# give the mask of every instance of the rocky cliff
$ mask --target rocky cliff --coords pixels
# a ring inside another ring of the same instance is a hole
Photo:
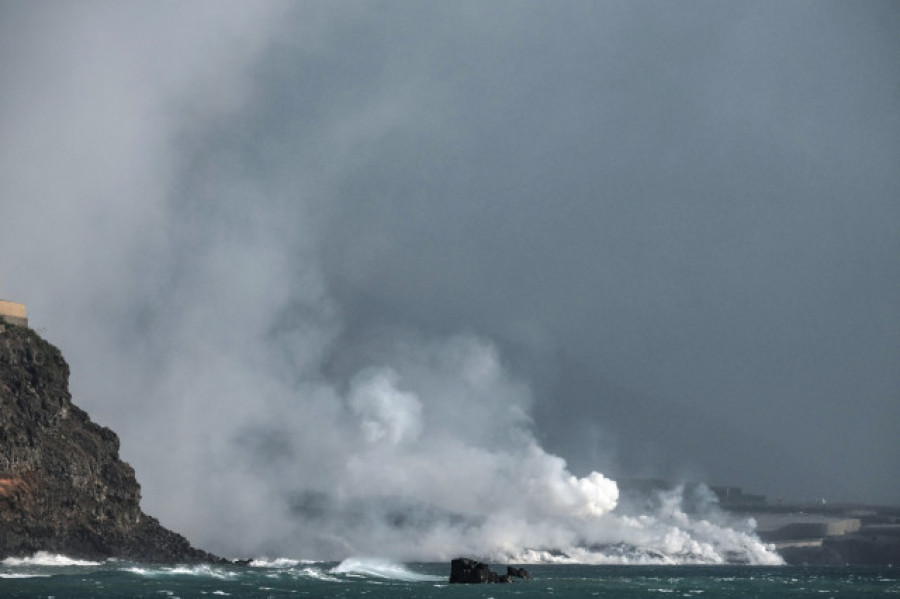
[[[118,457],[119,439],[113,431],[92,422],[87,414],[72,403],[68,387],[69,368],[59,350],[28,328],[7,323],[0,319],[0,557],[30,555],[39,550],[92,559],[112,557],[151,562],[176,562],[221,561],[217,557],[193,548],[185,538],[165,528],[155,519],[144,514],[140,507],[140,488],[133,469]]]

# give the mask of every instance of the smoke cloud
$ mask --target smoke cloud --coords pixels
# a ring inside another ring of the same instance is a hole
[[[889,85],[899,50],[884,18],[897,15],[891,4],[761,7],[570,4],[560,11],[529,2],[441,6],[353,3],[209,2],[137,4],[38,2],[0,6],[0,256],[0,293],[28,304],[31,323],[62,348],[71,364],[74,400],[121,436],[123,457],[137,469],[146,510],[206,549],[226,554],[334,558],[365,554],[426,561],[464,553],[520,561],[653,562],[778,561],[753,535],[751,523],[729,521],[708,499],[689,511],[681,491],[659,496],[648,510],[622,502],[614,478],[621,474],[701,478],[771,492],[837,496],[852,500],[900,501],[897,443],[900,339],[897,194],[898,102]]]

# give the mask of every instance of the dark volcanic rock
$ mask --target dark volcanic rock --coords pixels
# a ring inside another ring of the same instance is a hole
[[[507,583],[512,581],[510,575],[501,575],[491,570],[487,564],[467,558],[456,558],[451,561],[451,566],[450,583],[463,583],[467,584],[478,583]]]
[[[530,574],[523,568],[516,568],[512,566],[507,566],[507,576],[525,579],[531,579]]]
[[[31,555],[37,551],[45,551],[92,559],[112,557],[153,562],[219,562],[223,560],[191,546],[185,538],[167,529],[140,510],[140,488],[133,469],[118,458],[119,442],[116,433],[92,422],[86,413],[73,404],[68,389],[69,368],[58,349],[27,328],[0,321],[0,557]]]
[[[856,533],[827,537],[818,545],[783,547],[777,551],[789,565],[810,565],[841,566],[847,565],[888,566],[900,564],[900,530],[896,530],[893,534],[878,530],[877,526]]]

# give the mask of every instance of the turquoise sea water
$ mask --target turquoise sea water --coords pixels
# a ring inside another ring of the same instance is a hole
[[[153,566],[117,561],[96,564],[76,563],[58,558],[17,562],[8,560],[0,566],[0,597],[41,597],[66,598],[145,597],[149,598],[238,597],[258,598],[293,597],[432,598],[571,597],[648,598],[659,599],[686,597],[697,599],[732,598],[851,598],[900,597],[900,568],[819,568],[727,566],[622,566],[526,565],[534,580],[497,585],[448,585],[449,564],[397,564],[375,559],[355,559],[334,563],[277,560],[248,567],[195,566]],[[495,564],[494,569],[505,572],[505,568]]]

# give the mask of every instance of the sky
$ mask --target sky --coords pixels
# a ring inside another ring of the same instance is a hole
[[[775,498],[900,504],[900,7],[894,2],[491,2],[5,2],[0,12],[0,297],[28,304],[30,324],[62,349],[71,366],[74,401],[121,436],[121,455],[137,469],[146,510],[214,551],[307,551],[312,545],[274,539],[287,521],[309,522],[337,497],[344,523],[358,502],[410,497],[441,510],[475,512],[518,500],[493,486],[523,468],[575,484],[561,495],[515,505],[518,516],[584,504],[603,513],[612,506],[605,480],[653,477],[737,486]],[[323,527],[315,543],[330,555],[353,550],[347,538]],[[454,493],[427,473],[440,472],[472,493]],[[495,478],[466,471],[482,458]]]

